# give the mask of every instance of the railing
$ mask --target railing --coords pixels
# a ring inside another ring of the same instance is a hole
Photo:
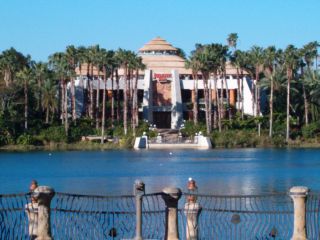
[[[269,195],[243,196],[223,196],[201,195],[196,195],[197,202],[202,208],[198,221],[198,238],[201,239],[288,239],[292,236],[293,218],[293,208],[292,201],[288,195],[284,194],[271,194]],[[183,222],[186,222],[185,214],[181,212],[180,216]],[[185,228],[181,232],[188,232]],[[183,228],[187,224],[181,224]],[[188,202],[186,200],[181,202]]]
[[[140,202],[138,195],[126,196],[95,196],[60,193],[56,193],[51,202],[51,213],[48,222],[51,226],[51,234],[53,239],[135,239],[139,224],[142,228],[141,239],[170,239],[170,234],[177,234],[182,239],[291,239],[296,227],[294,217],[296,213],[296,200],[292,200],[292,195],[285,193],[261,195],[232,196],[228,195],[209,195],[186,193],[179,194],[179,189],[168,190],[162,192],[149,194],[141,193],[141,221],[137,216],[140,212],[136,205]],[[32,194],[22,194],[0,195],[0,239],[29,239],[29,234],[33,227],[28,220],[27,208]],[[309,239],[320,239],[320,194],[312,193],[307,195],[306,208],[306,232]],[[175,233],[175,221],[179,222]],[[173,219],[177,211],[177,220]],[[298,198],[305,196],[297,194]]]
[[[176,137],[172,136],[166,137],[168,136],[160,136],[153,138],[149,140],[149,143],[154,144],[176,144],[193,143],[197,143],[193,137],[186,137],[178,136]]]

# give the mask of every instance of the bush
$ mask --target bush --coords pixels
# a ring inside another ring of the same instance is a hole
[[[256,131],[246,130],[230,130],[219,133],[220,132],[214,132],[211,136],[211,140],[214,146],[219,147],[223,147],[227,148],[232,147],[256,147],[259,143],[259,139],[257,135]]]
[[[65,130],[63,126],[53,126],[51,127],[50,127],[41,131],[39,137],[39,139],[45,142],[64,142],[64,143],[68,142],[68,139],[65,133]]]
[[[240,113],[236,113],[236,114],[232,120],[222,120],[222,124],[224,129],[255,129],[257,126],[257,121],[260,121],[260,118],[253,118],[255,117],[245,115],[243,120],[241,117],[241,115]]]
[[[314,123],[310,123],[309,125],[305,126],[302,127],[302,133],[303,137],[309,139],[307,138],[312,138],[316,137],[319,134],[320,130],[320,124],[316,122],[312,122]]]
[[[17,140],[17,144],[22,145],[30,145],[34,144],[35,140],[32,135],[25,133],[24,133],[18,137]]]
[[[144,121],[140,121],[139,124],[139,125],[136,130],[136,136],[142,136],[145,131],[146,135],[150,138],[153,138],[157,136],[157,132],[153,130],[151,130],[148,123]]]
[[[9,144],[13,144],[14,143],[14,139],[13,138],[9,132],[5,130],[0,130],[0,146]]]
[[[93,121],[90,119],[79,119],[76,124],[74,123],[71,124],[69,130],[69,142],[75,142],[80,141],[82,136],[95,135],[97,135],[98,133],[93,124]],[[101,134],[101,133],[99,134],[100,136]]]
[[[204,134],[206,134],[206,127],[205,123],[199,122],[196,126],[193,121],[187,121],[184,123],[184,127],[185,128],[181,129],[181,133],[185,136],[191,137],[189,136],[194,136],[201,131]]]
[[[274,135],[272,139],[272,142],[274,146],[279,147],[284,147],[286,145],[286,141],[284,136],[280,135]]]

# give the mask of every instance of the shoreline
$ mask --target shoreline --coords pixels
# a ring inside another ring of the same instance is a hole
[[[129,146],[121,146],[120,144],[106,143],[103,144],[95,142],[78,142],[76,143],[53,143],[46,145],[41,146],[33,145],[16,145],[18,144],[10,145],[5,145],[0,147],[0,152],[21,152],[44,151],[92,151],[103,150],[101,151],[108,150],[132,150],[133,148],[132,146],[128,147]],[[292,142],[284,146],[277,146],[270,144],[265,144],[253,146],[234,146],[230,147],[218,146],[213,146],[213,148],[207,150],[222,149],[245,149],[247,148],[268,149],[272,148],[277,149],[297,149],[320,148],[320,143],[310,142],[306,142],[297,144],[297,143]],[[150,149],[151,151],[158,149]]]

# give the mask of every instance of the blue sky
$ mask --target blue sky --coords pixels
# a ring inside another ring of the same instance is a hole
[[[136,51],[145,43],[157,36],[163,37],[175,46],[182,48],[188,54],[194,47],[195,43],[226,43],[226,36],[233,31],[239,34],[238,48],[245,50],[255,44],[265,47],[269,45],[284,47],[291,43],[299,47],[310,41],[320,40],[320,19],[319,14],[320,0],[188,0],[27,0],[0,0],[0,52],[12,46],[25,54],[31,54],[35,60],[46,60],[49,55],[57,51],[63,51],[67,45],[87,45],[97,44],[108,49],[116,49],[120,47]]]

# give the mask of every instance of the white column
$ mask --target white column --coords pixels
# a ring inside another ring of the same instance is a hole
[[[143,117],[146,121],[147,119],[149,123],[152,123],[153,121],[153,96],[152,75],[152,71],[150,70],[145,70],[144,82],[144,86],[143,105]]]
[[[172,74],[171,91],[172,103],[171,122],[171,129],[175,129],[179,128],[181,123],[182,123],[183,111],[182,103],[181,90],[181,85],[179,77],[179,72],[178,74],[177,70],[172,70]]]

